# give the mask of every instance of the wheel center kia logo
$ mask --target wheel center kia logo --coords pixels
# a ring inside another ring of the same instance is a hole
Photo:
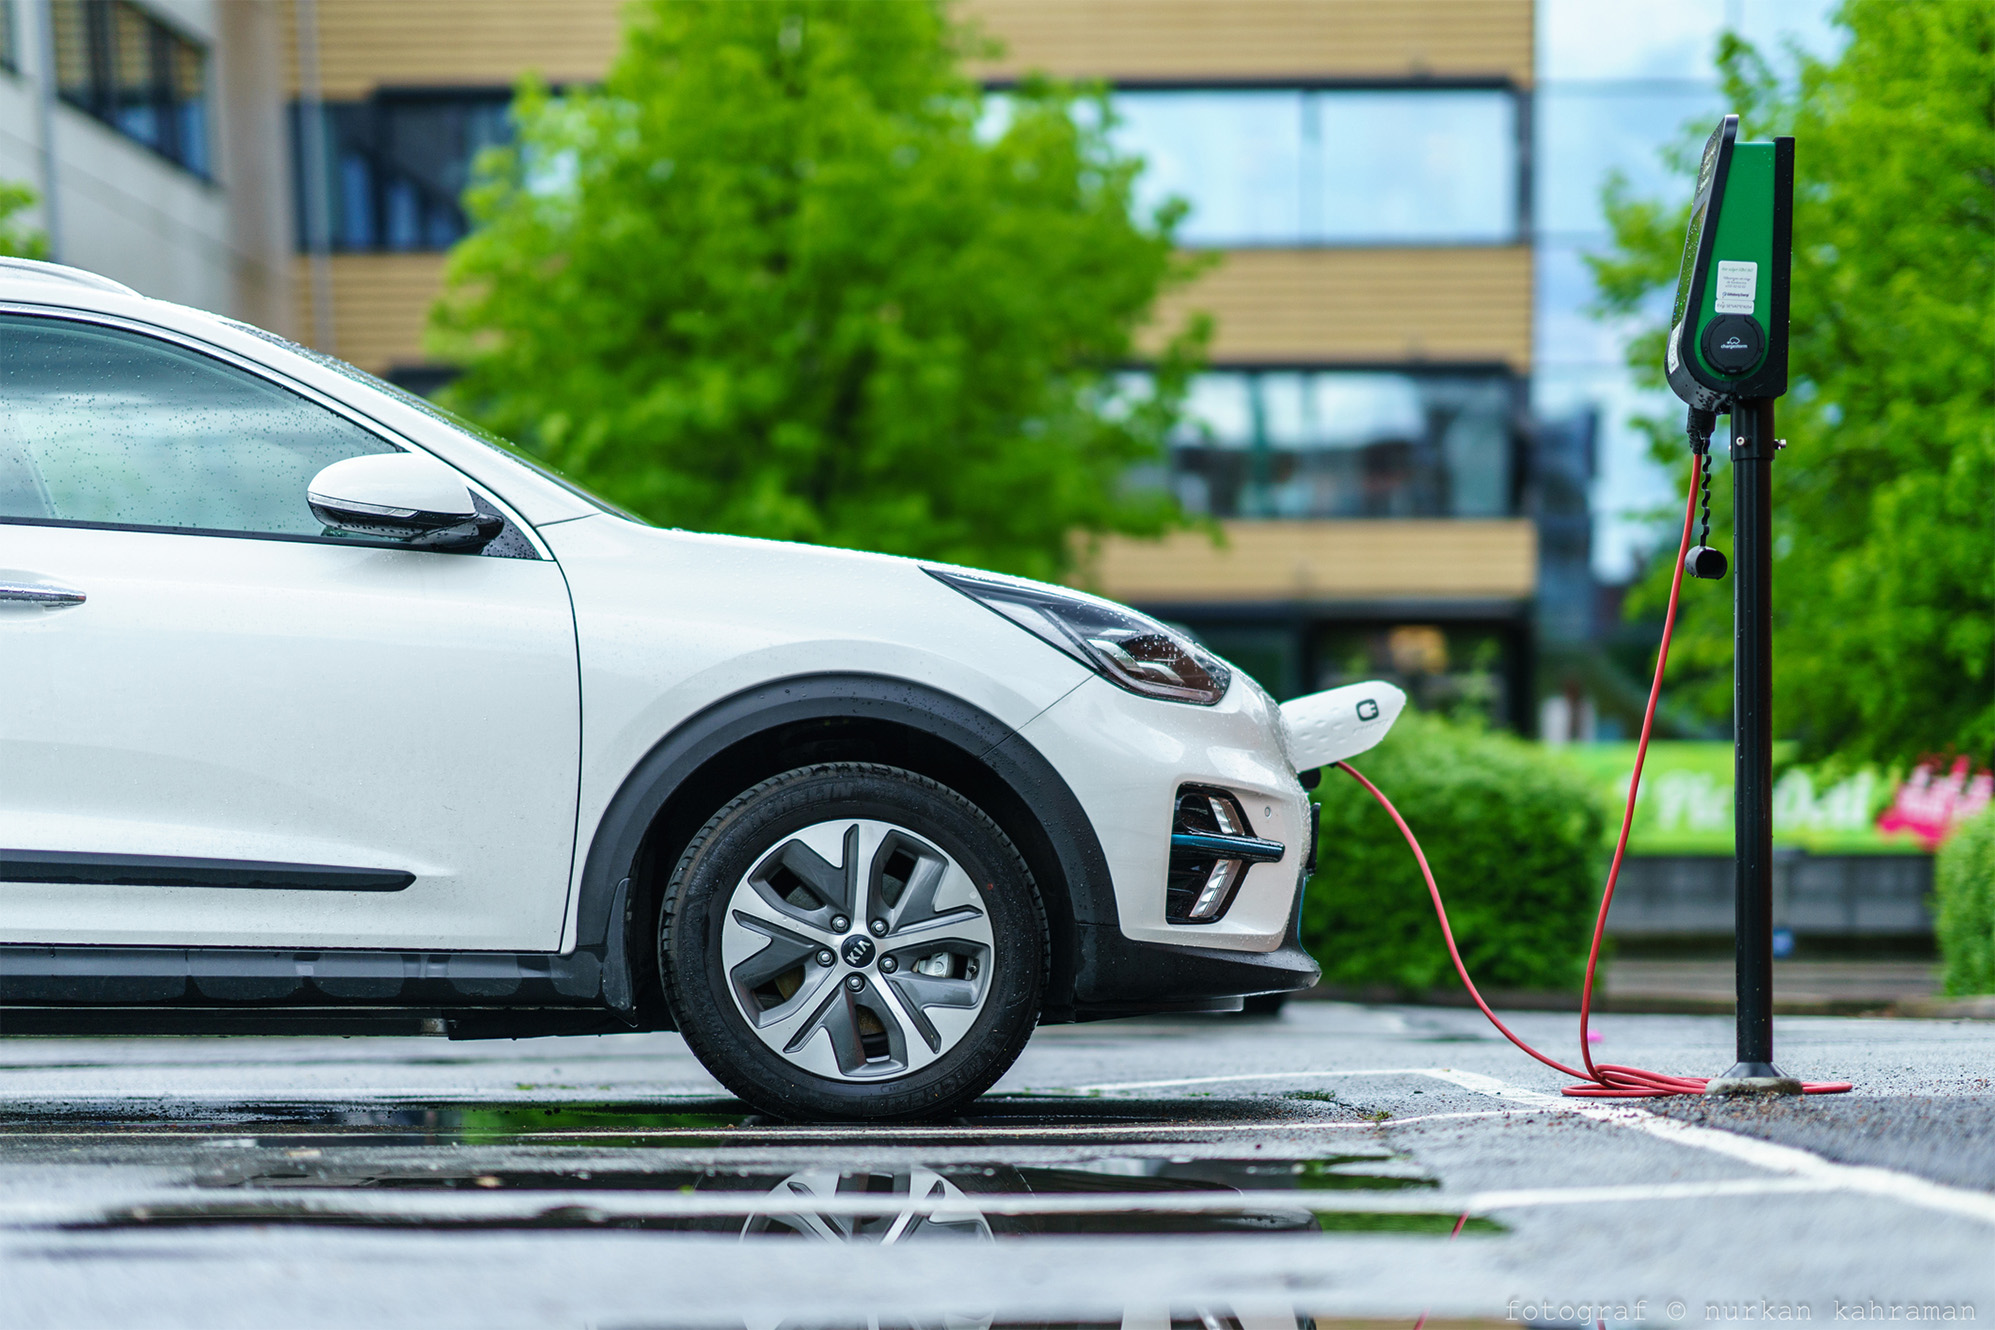
[[[875,944],[868,938],[861,935],[847,938],[842,947],[843,958],[849,966],[862,967],[871,963],[875,953]]]

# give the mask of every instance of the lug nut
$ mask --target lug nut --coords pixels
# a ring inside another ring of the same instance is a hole
[[[843,932],[848,929],[850,921],[845,915],[834,915],[830,921],[830,929],[835,932]]]
[[[851,974],[845,981],[848,989],[854,992],[861,991],[865,986],[865,980],[863,976],[858,974]]]
[[[821,966],[828,967],[834,964],[836,957],[830,949],[821,949],[816,954],[816,962]]]
[[[876,918],[869,923],[870,932],[877,936],[884,936],[888,932],[889,926],[887,920]]]
[[[883,972],[892,973],[896,971],[898,967],[897,959],[890,955],[882,958],[879,963],[879,967]]]

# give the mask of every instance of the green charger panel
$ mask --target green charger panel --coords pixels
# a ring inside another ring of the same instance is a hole
[[[1722,412],[1736,399],[1778,397],[1786,392],[1793,183],[1793,139],[1781,137],[1770,142],[1737,142],[1738,117],[1728,114],[1710,138],[1701,161],[1665,357],[1666,376],[1673,390],[1693,407]]]

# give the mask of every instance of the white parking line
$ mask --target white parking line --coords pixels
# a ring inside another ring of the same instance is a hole
[[[1270,1080],[1296,1080],[1322,1078],[1368,1077],[1410,1075],[1433,1076],[1441,1069],[1433,1068],[1389,1068],[1381,1069],[1286,1071],[1175,1078],[1154,1080],[1096,1084],[1078,1087],[1083,1092],[1105,1092]]]
[[[1270,1072],[1099,1084],[1082,1088],[1102,1092],[1264,1081],[1297,1081],[1414,1075],[1431,1077],[1538,1112],[1565,1112],[1640,1131],[1675,1144],[1715,1153],[1808,1184],[1806,1190],[1839,1191],[1872,1196],[1995,1224],[1995,1195],[1935,1182],[1906,1173],[1875,1166],[1836,1163],[1804,1149],[1762,1141],[1720,1129],[1693,1125],[1624,1104],[1575,1098],[1519,1087],[1482,1074],[1445,1067]],[[1387,1127],[1451,1116],[1438,1114],[1381,1121]]]
[[[1909,1174],[1874,1166],[1837,1163],[1803,1149],[1758,1140],[1719,1129],[1693,1125],[1628,1106],[1571,1098],[1518,1087],[1481,1074],[1442,1068],[1428,1074],[1468,1089],[1516,1103],[1544,1109],[1558,1109],[1618,1126],[1631,1128],[1670,1142],[1719,1154],[1768,1171],[1824,1184],[1823,1189],[1868,1195],[1995,1224],[1995,1196],[1931,1181]]]

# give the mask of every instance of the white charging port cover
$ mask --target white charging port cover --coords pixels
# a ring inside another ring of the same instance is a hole
[[[1363,753],[1381,741],[1405,706],[1406,694],[1396,686],[1378,680],[1353,684],[1300,697],[1282,704],[1279,709],[1288,732],[1290,755],[1297,771],[1307,771]]]

